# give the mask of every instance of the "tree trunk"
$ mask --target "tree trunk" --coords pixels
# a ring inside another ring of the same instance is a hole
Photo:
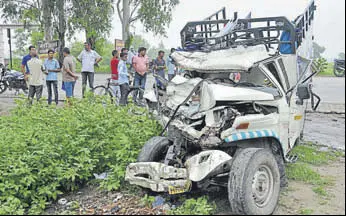
[[[52,40],[53,39],[52,26],[52,17],[51,10],[49,2],[49,0],[42,0],[43,15],[44,29],[44,40],[47,42]]]
[[[66,29],[65,10],[65,0],[60,0],[56,2],[58,13],[59,26],[58,24],[59,31],[58,29],[59,39],[59,61],[61,66],[64,58],[63,54],[63,50],[65,46],[65,37]]]
[[[123,14],[122,37],[123,41],[125,42],[127,41],[129,37],[130,23],[130,15],[131,17],[130,10],[130,1],[128,0],[123,0]]]

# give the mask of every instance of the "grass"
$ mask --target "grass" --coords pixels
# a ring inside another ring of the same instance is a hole
[[[313,212],[313,210],[311,209],[302,209],[298,212],[302,215],[311,215]]]
[[[321,146],[317,146],[310,143],[305,143],[305,144],[295,147],[291,153],[293,155],[298,155],[299,157],[299,161],[305,163],[313,165],[324,165],[329,163],[329,162],[337,160],[339,158],[344,156],[344,153],[339,151],[335,151],[331,149],[328,149],[328,151],[321,151],[318,149],[322,147]]]
[[[324,187],[323,186],[319,186],[314,188],[313,187],[313,191],[320,196],[324,197],[328,196],[328,194]]]
[[[300,181],[306,183],[311,184],[317,186],[321,186],[330,185],[331,181],[322,177],[321,176],[321,175],[316,172],[307,164],[302,163],[298,162],[300,163],[292,164],[288,165],[286,169],[287,175],[290,180]]]
[[[299,158],[297,163],[287,165],[286,169],[287,175],[289,179],[306,183],[314,186],[313,191],[318,195],[322,197],[329,196],[325,188],[325,187],[333,184],[333,179],[322,177],[318,172],[314,171],[311,165],[316,166],[324,165],[337,160],[341,157],[345,157],[345,152],[335,151],[331,149],[327,149],[327,151],[320,151],[321,146],[317,146],[310,143],[305,143],[296,147],[291,153],[293,155],[297,155]]]
[[[334,63],[328,63],[328,66],[326,70],[322,72],[319,73],[318,76],[335,76],[334,73]]]

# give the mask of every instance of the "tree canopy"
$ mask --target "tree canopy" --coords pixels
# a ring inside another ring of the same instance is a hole
[[[127,40],[130,35],[130,26],[135,22],[139,20],[143,25],[147,32],[152,32],[157,35],[166,36],[166,29],[170,23],[172,19],[172,13],[174,8],[179,4],[179,0],[116,0],[116,3],[119,17],[122,23],[123,35],[123,40]]]

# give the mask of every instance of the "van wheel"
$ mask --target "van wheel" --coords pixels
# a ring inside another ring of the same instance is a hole
[[[251,215],[271,215],[275,210],[279,201],[280,189],[280,174],[278,165],[274,156],[270,149],[252,148],[248,148],[240,151],[233,160],[228,183],[228,193],[232,214]]]
[[[137,159],[137,162],[159,162],[165,159],[168,149],[171,143],[166,137],[153,137],[145,144],[140,153]]]

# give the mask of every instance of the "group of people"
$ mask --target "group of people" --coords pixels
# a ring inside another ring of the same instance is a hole
[[[144,47],[139,48],[138,53],[139,54],[135,53],[133,47],[131,47],[129,52],[126,48],[121,49],[120,58],[119,60],[119,54],[117,50],[114,50],[112,54],[113,56],[111,63],[113,91],[120,99],[120,105],[126,105],[128,96],[130,91],[129,80],[129,75],[128,68],[131,72],[134,71],[134,87],[135,89],[133,97],[134,103],[140,106],[142,105],[143,95],[147,80],[147,75],[150,71],[149,62],[149,58],[147,55],[147,49]],[[167,59],[167,61],[164,60],[165,52],[160,50],[157,58],[153,60],[153,69],[155,73],[165,79],[165,70],[168,69],[168,80],[171,81],[176,73],[176,67],[173,60],[170,55]],[[156,79],[157,87],[164,88],[163,84],[161,83],[159,79]],[[171,55],[175,50],[176,49],[171,49]],[[125,67],[127,63],[129,67]]]
[[[29,54],[22,59],[22,72],[25,76],[29,89],[28,97],[31,104],[35,96],[37,100],[41,99],[43,91],[44,82],[46,79],[46,83],[48,92],[48,104],[52,104],[53,92],[55,97],[55,102],[58,106],[59,101],[58,86],[58,73],[62,72],[62,88],[66,93],[66,97],[69,104],[71,103],[70,99],[74,96],[74,92],[75,84],[79,77],[76,72],[76,59],[72,56],[69,48],[64,48],[63,53],[64,59],[61,65],[54,57],[55,53],[54,50],[48,50],[48,58],[43,61],[39,59],[35,46],[29,46]],[[90,44],[85,43],[85,48],[78,57],[77,60],[82,63],[82,73],[83,96],[84,96],[87,83],[87,79],[89,82],[89,86],[93,89],[94,77],[94,65],[98,63],[102,60],[102,57],[92,50]]]
[[[55,104],[59,104],[58,81],[58,73],[62,72],[62,88],[66,93],[66,99],[70,105],[70,100],[74,95],[75,84],[79,77],[76,70],[76,61],[81,62],[82,66],[81,74],[82,80],[82,94],[84,98],[87,82],[90,88],[94,89],[94,81],[95,65],[102,61],[102,57],[95,51],[91,49],[91,45],[87,42],[84,44],[85,48],[76,59],[72,56],[69,48],[63,48],[64,59],[61,65],[54,57],[55,53],[53,49],[48,51],[48,58],[43,61],[38,58],[37,52],[35,46],[30,46],[28,55],[23,58],[22,63],[22,71],[29,87],[29,92],[28,96],[32,104],[34,97],[39,101],[42,96],[44,83],[45,79],[48,93],[48,104],[52,104],[53,100],[53,91]],[[120,52],[115,49],[112,53],[113,57],[110,62],[112,86],[113,91],[119,99],[119,105],[127,105],[129,92],[131,91],[129,78],[130,76],[129,71],[134,72],[134,90],[133,98],[136,105],[142,105],[144,90],[146,86],[147,76],[150,70],[149,65],[149,58],[147,55],[147,48],[140,47],[137,54],[131,46],[130,50],[123,48]],[[168,79],[172,80],[176,72],[176,68],[170,54],[166,62],[164,58],[165,54],[164,51],[160,51],[157,58],[153,62],[153,69],[155,73],[165,79],[165,70],[168,69]],[[156,78],[157,86],[163,88],[161,81]],[[172,49],[171,54],[176,50]]]

